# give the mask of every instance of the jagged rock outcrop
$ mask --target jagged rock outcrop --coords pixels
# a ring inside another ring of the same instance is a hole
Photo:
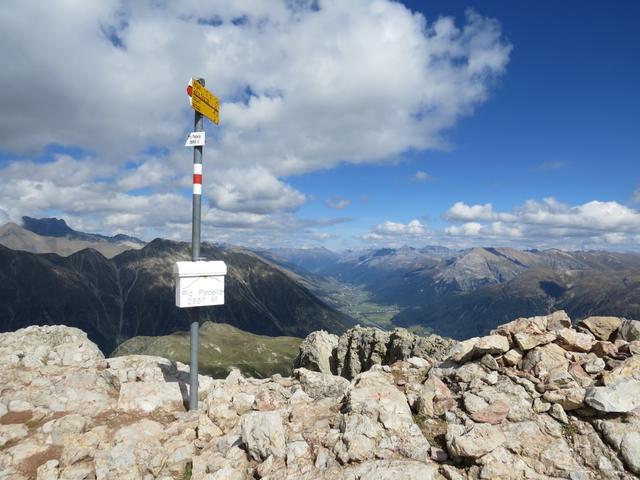
[[[426,344],[404,331],[385,333],[360,328],[328,342],[341,373],[351,372],[353,379],[318,371],[331,364],[325,356],[307,355],[306,367],[295,369],[293,377],[246,378],[235,369],[223,380],[200,376],[200,409],[195,412],[184,411],[188,390],[188,367],[157,357],[134,355],[105,360],[83,332],[69,327],[32,327],[0,336],[0,479],[215,479],[347,480],[366,479],[606,479],[631,479],[640,477],[640,406],[637,402],[640,382],[640,350],[630,334],[640,323],[632,320],[616,322],[609,317],[586,319],[576,331],[562,311],[552,315],[519,319],[496,329],[490,336],[470,339],[450,349],[445,339]],[[429,348],[439,356],[411,356]]]
[[[298,355],[294,361],[294,368],[305,368],[325,373],[329,373],[351,379],[361,372],[369,370],[373,365],[389,365],[399,360],[405,360],[412,357],[421,358],[429,358],[437,361],[443,359],[450,348],[457,342],[453,340],[435,335],[425,337],[413,334],[405,329],[397,328],[390,332],[385,331],[372,327],[363,327],[357,326],[348,330],[339,337],[323,331],[314,332],[307,336],[300,346]]]

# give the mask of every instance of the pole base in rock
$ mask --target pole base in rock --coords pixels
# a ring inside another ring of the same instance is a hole
[[[192,320],[190,331],[190,382],[189,405],[189,410],[193,411],[198,409],[198,357],[199,335],[199,308],[197,307],[193,309],[192,316]]]

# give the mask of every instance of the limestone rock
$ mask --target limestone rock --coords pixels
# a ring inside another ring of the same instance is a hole
[[[555,368],[561,367],[567,369],[569,364],[569,362],[565,355],[565,350],[561,347],[553,343],[537,347],[527,352],[524,358],[522,367],[524,371],[535,371],[534,374],[539,374],[545,371],[547,372]]]
[[[396,328],[390,333],[385,364],[391,364],[399,360],[405,360],[415,356],[423,359],[430,358],[438,361],[444,359],[449,350],[456,343],[451,339],[441,337],[437,335],[430,335],[425,337],[414,334],[403,328]]]
[[[549,409],[549,414],[554,418],[560,422],[566,425],[569,421],[564,409],[561,405],[556,403],[552,405],[550,411]]]
[[[335,356],[335,351],[338,345],[338,337],[323,330],[310,333],[300,345],[298,355],[294,360],[293,368],[305,368],[327,374],[336,373]]]
[[[52,326],[32,326],[7,333],[0,333],[0,364],[11,363],[9,356],[18,356],[17,365],[33,368],[48,365],[89,367],[104,364],[104,357],[96,345],[88,340],[86,333],[79,329],[71,327],[54,325]]]
[[[450,352],[450,356],[455,362],[462,363],[481,357],[486,354],[499,354],[506,353],[510,348],[508,339],[504,336],[500,335],[492,335],[484,337],[476,337],[466,340],[455,345]]]
[[[398,431],[413,423],[411,411],[404,395],[398,388],[393,385],[393,379],[390,375],[377,371],[370,371],[360,374],[348,391],[344,403],[346,411],[366,415],[377,420],[387,429]]]
[[[618,329],[617,338],[624,340],[628,342],[640,340],[640,321],[636,320],[628,320],[624,319]]]
[[[402,328],[397,328],[390,332],[386,332],[376,328],[355,326],[339,337],[323,331],[312,333],[301,343],[299,353],[294,362],[293,368],[305,368],[314,371],[342,376],[350,380],[360,373],[368,370],[375,365],[390,365],[397,361],[412,358],[432,359],[438,361],[444,359],[447,353],[456,341],[435,335],[423,336],[416,335]]]
[[[601,432],[606,442],[620,455],[630,471],[640,476],[640,419],[636,418],[626,422],[621,422],[614,419],[610,420],[597,420],[595,423],[596,428]]]
[[[334,397],[339,398],[343,396],[350,385],[349,381],[342,377],[336,376],[329,374],[311,371],[304,368],[300,368],[295,370],[294,374],[299,381],[304,392],[314,399],[319,399],[329,397]]]
[[[579,322],[579,325],[589,330],[597,340],[609,341],[622,323],[622,319],[615,317],[591,316]]]
[[[474,424],[467,428],[460,425],[449,425],[446,436],[448,452],[454,457],[462,457],[479,458],[504,444],[507,440],[503,432],[496,426],[488,424]]]
[[[564,310],[559,310],[561,311],[556,311],[551,314],[546,316],[547,320],[547,330],[552,331],[559,330],[563,328],[570,328],[572,325],[571,319]]]
[[[589,352],[593,346],[594,340],[591,336],[586,334],[577,332],[573,329],[565,328],[557,331],[557,343],[566,350],[580,352]]]
[[[415,409],[418,414],[430,417],[443,415],[445,412],[454,408],[456,404],[453,394],[445,384],[440,379],[435,376],[430,376],[417,391],[417,396],[415,404]]]
[[[613,413],[626,413],[640,407],[640,381],[633,379],[623,379],[609,386],[598,386],[587,388],[584,400],[586,404],[595,409],[602,412]]]
[[[118,409],[125,411],[137,411],[152,412],[157,410],[172,411],[184,411],[188,400],[188,394],[187,385],[181,384],[177,382],[130,382],[122,384],[118,401]]]
[[[450,356],[452,360],[458,363],[464,363],[472,358],[473,350],[479,338],[475,337],[460,342],[453,347],[450,353]]]
[[[509,349],[509,343],[507,339],[501,335],[492,335],[488,336],[482,337],[476,343],[474,347],[474,352],[477,357],[480,357],[485,354],[499,354],[506,353]]]
[[[255,460],[263,460],[272,455],[277,458],[285,458],[285,434],[281,415],[275,411],[271,412],[252,412],[244,416],[241,424],[242,440],[250,456]]]
[[[522,351],[527,351],[532,349],[540,345],[544,345],[552,342],[556,339],[556,335],[550,332],[530,333],[525,331],[523,332],[518,332],[513,334],[514,341]]]
[[[365,328],[357,327],[348,330],[340,337],[336,353],[337,359],[337,368],[336,373],[348,379],[351,379],[361,372],[365,372],[375,365],[382,365],[387,355],[387,349],[390,333],[371,327]]]
[[[72,353],[61,352],[79,341],[73,330],[57,327],[50,347],[40,333],[22,343],[20,336],[2,337],[0,363],[0,478],[54,480],[82,478],[160,479],[184,478],[191,464],[192,479],[277,480],[405,478],[470,480],[478,478],[541,479],[551,478],[621,480],[640,475],[640,404],[640,361],[635,340],[595,341],[587,327],[572,330],[565,312],[518,320],[495,330],[500,333],[457,344],[464,361],[437,360],[441,340],[415,336],[402,329],[391,332],[358,328],[341,338],[332,354],[336,369],[354,380],[299,367],[292,377],[249,378],[233,370],[225,380],[200,377],[201,411],[184,411],[188,367],[156,357],[136,356],[88,360],[86,366],[75,365]],[[555,343],[540,344],[525,352],[518,347],[518,334],[541,338],[563,338],[566,345],[580,344],[581,334],[596,342],[590,352],[569,350]],[[21,343],[29,344],[33,352],[25,352]],[[87,343],[83,355],[93,350]]]
[[[583,364],[583,367],[586,372],[593,375],[598,373],[605,369],[605,363],[603,359],[599,357],[595,357],[588,360]]]
[[[343,480],[363,480],[367,479],[386,480],[437,480],[441,478],[438,473],[438,465],[414,461],[390,460],[379,460],[366,462],[359,465],[347,468],[344,473]]]
[[[26,437],[28,433],[28,429],[24,425],[20,424],[10,424],[8,425],[0,425],[0,449],[4,447],[11,442],[16,442],[14,441],[20,440]]]
[[[493,425],[501,424],[507,417],[511,408],[508,403],[502,400],[497,400],[481,410],[475,412],[470,415],[470,418],[477,423],[487,423]]]
[[[523,357],[522,351],[518,349],[511,349],[503,355],[503,359],[507,366],[518,366],[521,361]]]
[[[591,352],[600,357],[611,357],[616,356],[618,349],[612,342],[606,341],[596,341],[593,346]]]
[[[568,411],[582,408],[584,405],[586,390],[580,387],[576,386],[573,387],[547,391],[543,394],[543,399],[548,402],[558,404]]]

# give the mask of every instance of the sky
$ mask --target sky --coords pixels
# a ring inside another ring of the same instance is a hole
[[[149,240],[157,236],[190,241],[192,150],[183,144],[194,123],[185,88],[191,77],[202,77],[221,102],[219,127],[205,119],[206,142],[203,164],[203,240],[257,247],[325,247],[336,250],[390,246],[510,246],[521,248],[640,250],[640,42],[636,26],[640,2],[536,1],[301,1],[61,1],[40,1],[2,2],[0,17],[0,222],[19,221],[22,216],[63,218],[76,230],[106,234],[125,233]]]

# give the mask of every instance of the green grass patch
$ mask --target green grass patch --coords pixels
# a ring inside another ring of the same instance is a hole
[[[192,477],[192,472],[193,466],[192,462],[188,462],[185,466],[185,469],[182,476],[182,480],[190,480]]]
[[[419,427],[431,446],[434,446],[442,449],[446,451],[447,449],[446,442],[447,422],[441,418],[433,418],[422,415],[414,415],[413,417],[415,422]]]
[[[199,368],[200,372],[218,378],[225,378],[232,367],[239,368],[244,375],[259,378],[267,377],[277,373],[290,376],[293,361],[298,352],[298,348],[302,339],[294,337],[270,337],[248,333],[230,325],[206,322],[200,327]],[[170,335],[155,337],[135,337],[124,342],[111,356],[118,356],[136,354],[154,355],[189,364],[190,340],[188,332],[177,332]]]
[[[562,430],[565,437],[572,438],[580,433],[580,429],[578,425],[574,422],[570,422],[566,424],[562,424]]]

